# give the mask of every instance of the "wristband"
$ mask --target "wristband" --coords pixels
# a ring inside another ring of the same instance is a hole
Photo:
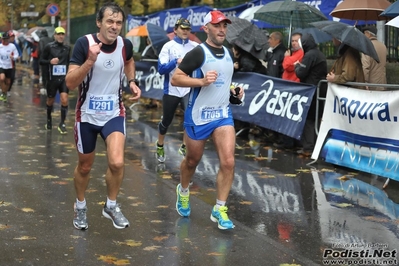
[[[130,79],[128,82],[128,83],[130,87],[130,83],[133,82],[137,85],[135,86],[138,86],[139,82],[135,77],[134,79]]]

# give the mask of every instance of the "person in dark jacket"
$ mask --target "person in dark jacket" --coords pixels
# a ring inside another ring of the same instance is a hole
[[[286,48],[282,43],[283,35],[279,32],[272,32],[269,37],[269,48],[266,55],[267,69],[267,75],[273,77],[282,78],[282,75],[284,70],[282,64],[283,61],[285,56]]]
[[[38,46],[38,50],[39,62],[41,58],[45,47],[45,46],[54,40],[54,39],[48,36],[48,33],[46,29],[43,29],[40,34],[40,40]],[[41,87],[40,92],[43,96],[44,95],[46,94],[47,82],[49,75],[48,67],[45,65],[41,65],[42,89]]]
[[[267,72],[266,68],[263,65],[260,60],[251,54],[245,51],[236,45],[234,44],[232,48],[233,53],[235,61],[234,63],[234,67],[235,71],[248,72],[253,72],[261,74],[266,74]]]
[[[302,36],[301,41],[304,52],[304,56],[301,63],[299,61],[295,62],[295,72],[300,81],[300,82],[309,84],[318,85],[319,81],[325,79],[327,72],[327,63],[325,55],[319,50],[315,41],[311,34],[306,33]],[[313,150],[316,139],[315,130],[316,104],[316,93],[315,93],[307,116],[301,141],[303,148],[297,152],[305,156],[310,156]],[[325,98],[327,84],[324,82],[320,88],[320,96]],[[317,115],[320,117],[323,111],[322,105],[321,104]]]
[[[42,55],[40,59],[40,65],[46,67],[49,76],[46,79],[46,90],[47,98],[46,102],[47,110],[47,122],[45,126],[47,130],[52,130],[52,117],[51,115],[56,94],[59,91],[61,103],[61,117],[58,130],[61,134],[67,134],[65,123],[68,107],[68,95],[69,91],[65,82],[65,77],[68,70],[71,49],[69,45],[64,44],[65,34],[65,29],[62,27],[56,27],[54,33],[55,41],[48,44],[44,47]]]

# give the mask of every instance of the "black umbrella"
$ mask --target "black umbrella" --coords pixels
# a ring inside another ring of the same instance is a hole
[[[332,36],[314,27],[310,27],[308,28],[303,29],[299,28],[295,29],[293,33],[300,33],[303,35],[307,33],[313,36],[314,39],[317,44],[327,42],[332,40]]]
[[[232,22],[232,24],[229,24],[227,32],[226,39],[230,44],[235,44],[243,50],[247,52],[260,59],[264,59],[268,48],[269,47],[268,42],[267,32],[260,29],[255,25],[248,21],[247,20],[235,17],[228,17]]]
[[[240,36],[241,33],[245,31],[245,29],[251,26],[252,24],[251,22],[245,19],[240,18],[232,16],[227,16],[227,18],[233,23],[229,24],[228,23],[228,28],[226,36],[226,40],[230,43],[232,43],[236,38]]]
[[[379,63],[379,58],[372,42],[360,31],[356,27],[345,24],[340,22],[334,21],[320,21],[318,22],[309,23],[313,26],[329,34],[336,39],[349,46],[371,57]]]

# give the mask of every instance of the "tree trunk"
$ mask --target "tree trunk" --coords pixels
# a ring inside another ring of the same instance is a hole
[[[143,12],[144,14],[148,14],[149,12],[149,1],[147,0],[140,0],[141,5],[142,4],[144,8]]]

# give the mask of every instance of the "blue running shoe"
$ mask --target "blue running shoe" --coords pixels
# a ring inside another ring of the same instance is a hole
[[[227,212],[228,208],[226,206],[222,206],[218,209],[217,210],[215,205],[212,210],[212,212],[210,218],[213,222],[217,222],[218,224],[218,228],[222,230],[233,229],[235,226],[232,222],[228,217]]]
[[[184,196],[180,194],[180,190],[181,184],[178,184],[176,188],[177,199],[176,204],[176,209],[179,215],[184,216],[182,217],[187,217],[190,215],[191,211],[189,198],[189,194],[186,196]]]

